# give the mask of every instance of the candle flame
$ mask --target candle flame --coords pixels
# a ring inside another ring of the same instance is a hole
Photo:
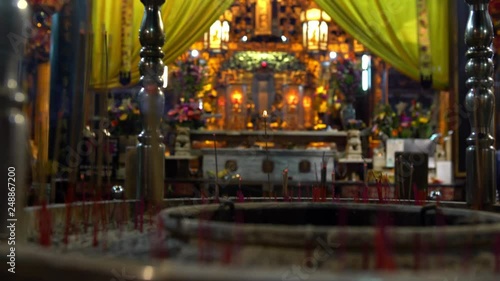
[[[262,115],[265,119],[268,115],[267,110],[264,110]]]

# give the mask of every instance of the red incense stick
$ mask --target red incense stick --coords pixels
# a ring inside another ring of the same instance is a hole
[[[99,221],[99,216],[97,208],[97,203],[96,199],[94,199],[93,206],[93,243],[93,247],[97,247],[98,245],[98,239]]]
[[[198,234],[199,238],[198,243],[198,258],[200,262],[207,262],[209,258],[208,246],[209,232],[208,226],[205,226],[205,223],[208,219],[209,214],[203,213],[200,216],[200,218],[198,228]]]
[[[68,187],[68,189],[65,200],[65,209],[66,213],[65,222],[65,226],[63,242],[66,246],[69,242],[69,234],[71,225],[72,207],[74,200],[74,190],[73,185],[71,182]]]
[[[369,193],[368,195],[369,189],[366,183],[364,185],[364,188],[362,187],[363,188],[362,193],[363,203],[368,203],[369,199]]]
[[[396,264],[392,255],[387,238],[387,234],[385,230],[385,222],[382,222],[377,228],[375,235],[375,239],[374,244],[375,242],[376,265],[376,269],[383,270],[392,271],[396,269]]]
[[[88,213],[86,201],[87,200],[86,195],[86,183],[84,182],[82,182],[82,210],[83,228],[83,232],[86,233],[87,233],[88,215]]]
[[[39,235],[40,233],[39,241],[41,246],[49,247],[51,245],[52,225],[52,221],[50,213],[47,208],[47,204],[45,200],[43,200],[39,215]]]

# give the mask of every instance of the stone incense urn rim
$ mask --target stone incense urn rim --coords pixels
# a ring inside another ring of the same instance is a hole
[[[344,208],[350,212],[350,216],[358,212],[370,213],[374,215],[380,211],[392,212],[398,216],[408,214],[414,221],[416,214],[420,214],[423,206],[417,206],[386,204],[336,203],[321,203],[299,202],[295,203],[279,202],[235,203],[235,210],[242,210],[242,223],[231,221],[223,221],[216,219],[205,220],[198,217],[202,214],[214,216],[221,205],[216,204],[176,207],[161,212],[160,217],[163,221],[166,228],[173,236],[185,240],[194,240],[199,239],[201,233],[208,233],[204,239],[219,241],[233,241],[237,243],[297,247],[305,246],[312,241],[320,239],[329,245],[339,245],[340,240],[345,248],[358,248],[373,244],[376,234],[382,229],[374,225],[350,225],[348,220],[346,226],[333,225],[291,224],[274,224],[271,220],[261,223],[245,220],[245,212],[252,213],[254,221],[258,211],[263,210],[267,212],[277,211],[286,214],[287,210],[305,210],[309,212],[317,208],[330,209],[338,211]],[[394,247],[401,248],[413,248],[415,239],[421,237],[427,246],[447,248],[465,247],[463,241],[465,237],[472,237],[470,244],[479,247],[487,247],[491,248],[500,233],[500,215],[493,213],[451,208],[439,208],[445,218],[469,223],[465,225],[423,226],[414,225],[402,226],[386,226],[384,229]],[[333,216],[325,219],[336,220]],[[426,217],[432,216],[430,210]]]

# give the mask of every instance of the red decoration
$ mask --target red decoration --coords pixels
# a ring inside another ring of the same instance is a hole
[[[261,67],[263,68],[267,68],[268,64],[266,61],[262,61],[261,63]]]

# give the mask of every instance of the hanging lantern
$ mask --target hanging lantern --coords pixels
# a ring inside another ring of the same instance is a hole
[[[211,53],[223,53],[227,51],[228,47],[230,28],[229,22],[232,20],[232,14],[228,9],[221,17],[212,24],[208,32],[204,33],[204,48]]]
[[[301,20],[303,27],[303,44],[304,48],[307,52],[312,53],[326,52],[328,49],[328,30],[329,28],[328,23],[331,22],[331,17],[325,12],[319,9],[320,8],[313,7],[301,13]]]

